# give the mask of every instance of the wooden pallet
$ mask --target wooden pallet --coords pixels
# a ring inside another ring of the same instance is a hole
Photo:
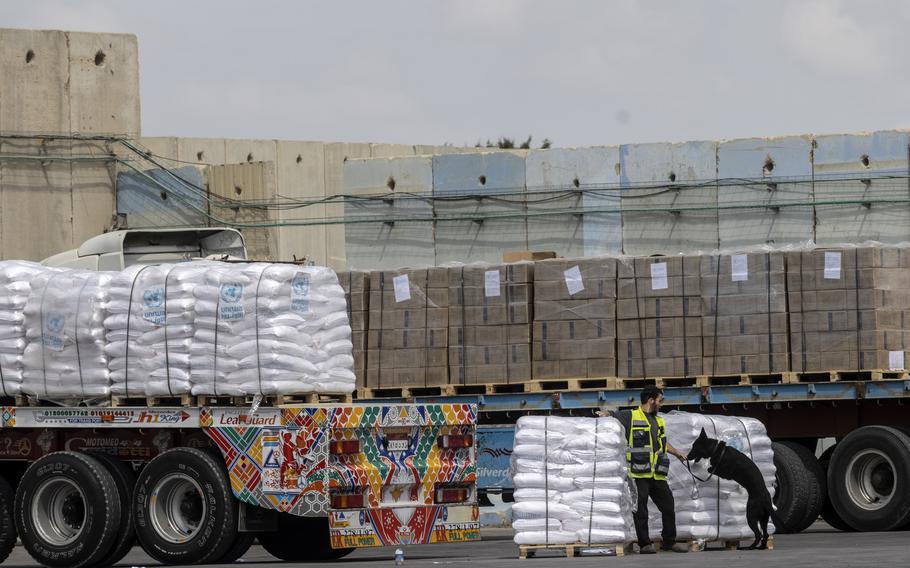
[[[806,371],[789,373],[791,376],[788,382],[796,383],[855,381],[907,380],[910,376],[907,371],[878,370],[859,370],[848,370],[812,371]]]
[[[648,386],[655,386],[659,388],[688,387],[699,387],[710,386],[704,380],[704,376],[689,376],[687,377],[664,377],[642,378],[618,378],[614,379],[615,389],[641,389]]]
[[[539,550],[551,550],[564,553],[567,558],[572,558],[581,554],[585,551],[600,549],[612,550],[614,556],[623,556],[632,552],[631,545],[620,543],[596,544],[590,544],[575,543],[571,544],[529,545],[519,545],[519,559],[525,559],[533,557]]]
[[[307,394],[283,395],[268,395],[263,397],[263,401],[272,406],[310,404],[325,404],[330,403],[349,404],[353,402],[353,397],[351,393],[305,393]]]
[[[196,405],[195,397],[189,394],[183,394],[172,396],[151,396],[143,397],[111,396],[111,407],[188,407]]]

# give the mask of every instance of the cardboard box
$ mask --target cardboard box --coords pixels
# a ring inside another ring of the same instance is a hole
[[[525,261],[537,261],[556,258],[556,253],[553,251],[530,251],[525,250],[521,251],[505,251],[502,256],[503,263],[513,263]]]

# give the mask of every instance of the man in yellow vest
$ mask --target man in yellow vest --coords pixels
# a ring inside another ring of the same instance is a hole
[[[640,394],[641,405],[637,409],[613,411],[609,413],[619,420],[626,430],[629,446],[627,454],[630,476],[634,479],[638,493],[637,510],[633,517],[641,554],[652,554],[657,552],[649,536],[648,523],[648,498],[652,500],[662,514],[662,549],[678,552],[689,552],[686,544],[676,542],[675,506],[672,492],[667,481],[670,464],[669,453],[683,461],[686,457],[667,442],[665,421],[658,414],[664,398],[662,390],[656,387],[646,387]]]

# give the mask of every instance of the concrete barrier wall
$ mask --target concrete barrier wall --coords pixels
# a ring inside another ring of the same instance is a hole
[[[609,147],[534,150],[527,153],[476,153],[434,156],[432,193],[435,197],[472,196],[455,202],[435,199],[434,214],[492,215],[493,219],[470,221],[437,220],[435,232],[436,262],[498,262],[503,251],[527,247],[534,250],[552,250],[565,257],[626,253],[636,255],[689,253],[763,245],[782,246],[814,242],[820,245],[868,241],[898,242],[910,240],[909,133],[898,131],[883,131],[868,134],[769,138],[628,145]],[[495,218],[497,214],[521,212],[523,206],[528,213],[527,220]],[[507,193],[522,195],[522,174],[525,205],[503,199]],[[348,242],[348,255],[357,259],[357,244]],[[401,262],[414,266],[419,257],[410,256]],[[354,189],[345,177],[345,191]],[[534,214],[549,211],[556,214],[540,216]]]

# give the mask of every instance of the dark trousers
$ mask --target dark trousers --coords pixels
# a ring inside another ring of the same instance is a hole
[[[662,532],[663,546],[672,546],[676,541],[675,508],[673,494],[666,480],[656,480],[652,478],[636,478],[635,481],[638,493],[637,510],[633,517],[639,546],[645,546],[651,543],[648,527],[648,498],[652,500],[662,514]]]

